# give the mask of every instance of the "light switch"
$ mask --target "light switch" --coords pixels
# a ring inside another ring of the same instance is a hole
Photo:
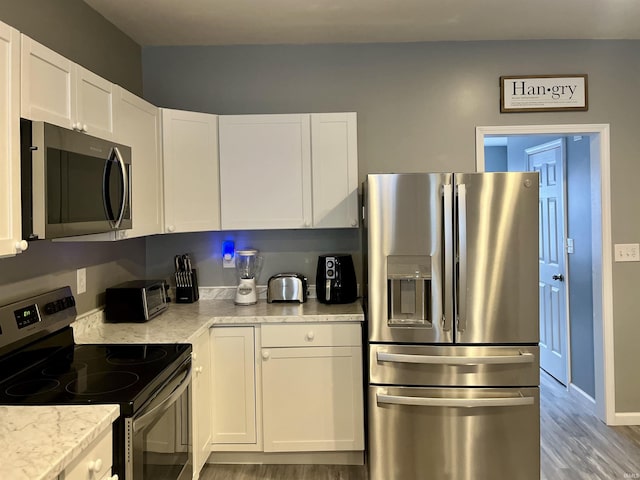
[[[635,262],[640,261],[640,244],[636,243],[632,244],[614,244],[614,258],[615,262]]]

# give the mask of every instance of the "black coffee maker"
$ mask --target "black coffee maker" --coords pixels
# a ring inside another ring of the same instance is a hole
[[[318,261],[316,277],[316,291],[318,302],[329,304],[342,304],[354,302],[357,298],[357,286],[354,265],[351,255],[347,254],[327,254],[319,256]]]

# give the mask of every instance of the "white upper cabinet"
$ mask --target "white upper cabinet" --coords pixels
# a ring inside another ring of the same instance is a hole
[[[357,169],[357,122],[355,113],[319,114],[242,115],[220,116],[219,124],[220,140],[221,220],[222,230],[243,229],[337,228],[358,226]]]
[[[220,199],[218,149],[218,115],[165,109],[161,109],[164,165],[164,194],[165,232],[187,232],[220,230]]]
[[[280,115],[233,115],[220,117],[220,168],[221,190],[221,220],[223,230],[244,229],[310,228],[312,220],[310,126],[310,116],[306,114],[284,114]]]
[[[44,121],[67,128],[85,132],[95,136],[107,139],[113,139],[113,84],[87,70],[26,36],[22,34],[22,56],[21,67],[22,79],[21,116],[33,120]]]
[[[20,187],[20,134],[19,130],[20,100],[20,35],[18,31],[0,22],[0,256],[14,255],[27,247],[26,242],[21,242],[21,210]]]
[[[121,232],[128,238],[157,234],[163,232],[162,161],[161,146],[160,111],[157,107],[117,86],[115,87],[114,124],[115,141],[131,147],[132,151],[131,181],[132,185],[132,197],[131,201],[133,225],[132,229]]]
[[[358,227],[358,167],[357,144],[357,113],[333,113],[311,114],[312,177],[313,181],[313,227],[320,228]]]

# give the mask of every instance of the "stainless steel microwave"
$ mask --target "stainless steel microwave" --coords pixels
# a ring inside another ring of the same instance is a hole
[[[21,171],[23,238],[29,240],[58,238],[89,234],[103,233],[132,228],[131,203],[131,148],[120,144],[43,122],[21,119]]]

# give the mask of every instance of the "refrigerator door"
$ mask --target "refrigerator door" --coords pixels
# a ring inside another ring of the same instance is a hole
[[[369,480],[474,480],[485,479],[540,480],[540,467],[539,388],[433,388],[372,386],[368,388],[369,402]]]
[[[452,174],[373,174],[368,176],[365,186],[365,226],[367,231],[368,303],[369,340],[373,342],[440,343],[449,343],[453,341],[453,276],[452,257],[445,257],[445,251],[452,251],[453,241],[453,215]]]
[[[539,382],[539,346],[431,346],[372,344],[369,347],[370,384],[391,385],[490,387],[515,386],[537,386]]]
[[[539,340],[538,263],[539,230],[538,225],[538,174],[534,172],[510,172],[506,173],[487,173],[455,174],[457,230],[456,307],[456,323],[455,342],[463,344],[537,344]]]

